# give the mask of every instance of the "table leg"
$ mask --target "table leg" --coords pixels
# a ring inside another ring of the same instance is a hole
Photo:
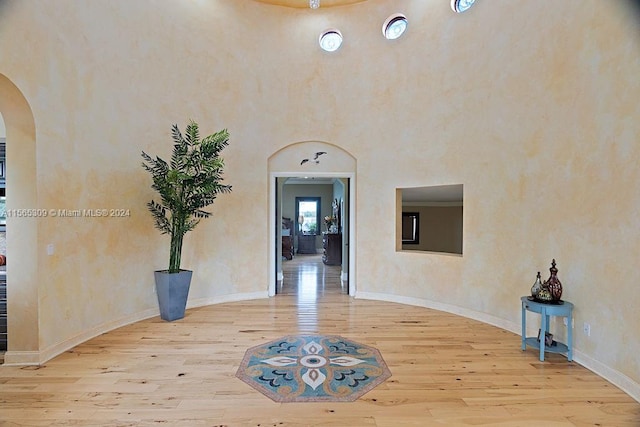
[[[572,314],[570,309],[568,316],[567,317],[567,326],[568,330],[567,337],[568,342],[567,343],[568,351],[567,355],[568,361],[572,361],[572,348],[573,336],[572,338],[573,332],[573,327]]]
[[[539,345],[540,351],[539,360],[544,362],[545,344],[545,332],[549,329],[548,320],[549,320],[545,310],[543,309],[541,313],[541,321],[540,340]]]
[[[522,324],[521,336],[522,344],[521,342],[522,350],[526,350],[526,312],[524,303],[522,303],[521,308],[521,326]]]
[[[546,315],[546,331],[544,332],[550,332],[550,316],[548,315]]]

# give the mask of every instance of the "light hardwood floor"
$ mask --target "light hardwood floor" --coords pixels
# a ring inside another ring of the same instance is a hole
[[[169,323],[153,318],[106,333],[61,355],[40,367],[0,367],[0,426],[156,426],[447,426],[640,426],[640,404],[602,378],[559,355],[550,354],[546,362],[539,362],[535,350],[520,351],[520,337],[510,332],[458,316],[419,307],[349,298],[336,282],[326,281],[316,292],[289,289],[287,293],[268,299],[223,304],[188,310],[185,319]],[[296,332],[340,335],[379,349],[392,373],[391,378],[356,401],[348,403],[275,403],[234,376],[246,348]]]
[[[331,294],[344,294],[348,293],[347,284],[341,282],[341,266],[323,265],[321,254],[302,254],[294,256],[292,260],[283,261],[282,267],[283,273],[283,280],[278,285],[276,293],[280,295],[296,295],[301,300],[309,299],[314,300],[319,296]]]

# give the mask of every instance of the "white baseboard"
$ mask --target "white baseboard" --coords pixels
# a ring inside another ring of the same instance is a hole
[[[159,315],[159,308],[153,308],[127,316],[102,324],[41,351],[7,351],[4,356],[4,366],[14,366],[41,365],[66,351],[71,349],[82,343],[102,334],[127,325]],[[268,292],[243,293],[227,295],[211,298],[202,298],[188,301],[186,309],[228,302],[232,302],[264,298],[268,298]]]
[[[201,298],[193,300],[188,301],[187,305],[187,309],[230,302],[244,301],[248,300],[263,299],[269,298],[267,291],[262,291],[260,292],[246,293],[232,294],[214,297]]]
[[[424,299],[388,294],[365,292],[356,292],[356,298],[385,301],[428,308],[459,315],[463,317],[474,319],[515,333],[520,335],[521,331],[521,325],[484,313],[456,306]]]
[[[580,351],[574,349],[573,356],[573,360],[588,369],[610,382],[632,397],[636,401],[640,402],[640,385],[627,376],[594,359]]]
[[[49,347],[39,352],[35,351],[23,352],[25,351],[7,351],[5,354],[5,361],[4,365],[10,366],[23,365],[40,365],[50,360],[68,350],[82,343],[111,330],[155,316],[159,313],[158,309],[151,309],[120,318],[113,321],[102,324],[59,343]]]
[[[4,361],[3,366],[25,366],[38,365],[44,362],[40,362],[40,353],[36,351],[7,351],[4,355]]]
[[[390,294],[363,292],[356,292],[356,298],[385,301],[422,307],[433,309],[458,315],[492,325],[512,332],[520,336],[521,334],[521,324],[512,322],[484,313],[456,306],[419,298],[401,296]],[[626,393],[635,400],[640,402],[640,384],[623,374],[573,348],[573,361],[583,366],[616,386]]]

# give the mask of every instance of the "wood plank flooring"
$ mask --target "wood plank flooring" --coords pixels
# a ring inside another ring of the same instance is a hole
[[[291,260],[283,261],[283,279],[277,288],[276,293],[280,295],[294,295],[298,296],[300,300],[310,299],[315,300],[317,296],[321,296],[331,294],[343,294],[348,293],[347,284],[341,282],[341,266],[337,266],[325,265],[322,261],[322,254],[298,254]]]
[[[613,427],[640,426],[640,404],[602,378],[560,355],[550,354],[546,362],[539,362],[535,350],[521,351],[519,335],[457,316],[423,308],[384,302],[354,299],[343,294],[339,284],[325,285],[312,298],[310,288],[307,293],[291,290],[273,298],[216,305],[189,310],[183,320],[168,323],[154,317],[107,333],[85,343],[39,367],[0,367],[0,426],[344,426],[609,426]],[[353,403],[275,403],[234,376],[247,348],[285,335],[299,333],[335,334],[378,348],[393,374],[391,378]]]

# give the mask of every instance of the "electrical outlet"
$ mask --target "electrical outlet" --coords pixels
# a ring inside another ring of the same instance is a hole
[[[583,326],[583,331],[586,336],[590,336],[590,332],[591,332],[590,328],[590,324],[586,323],[584,323]]]

